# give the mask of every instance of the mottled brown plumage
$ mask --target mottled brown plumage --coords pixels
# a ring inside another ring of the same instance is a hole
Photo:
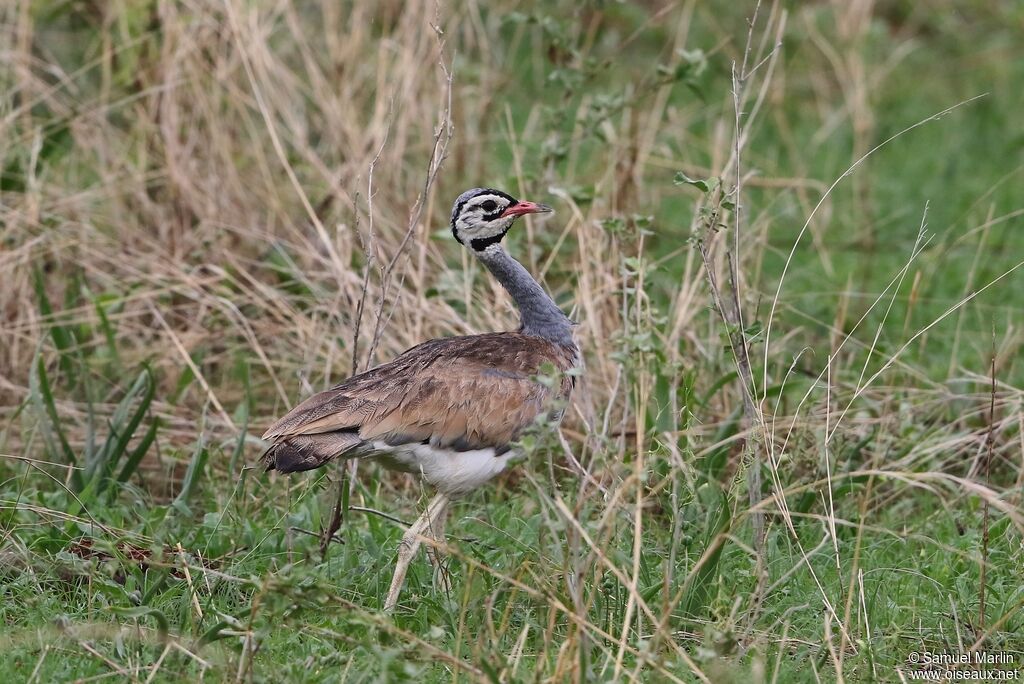
[[[516,331],[432,340],[412,348],[390,362],[361,373],[302,402],[271,427],[263,437],[276,443],[264,456],[268,468],[288,472],[316,468],[343,454],[362,455],[375,441],[393,445],[424,443],[458,452],[491,447],[501,453],[545,412],[556,412],[570,394],[574,378],[567,373],[574,365],[577,350]],[[562,376],[545,383],[546,374]]]
[[[521,316],[520,330],[432,340],[410,349],[392,361],[355,376],[302,402],[267,430],[263,438],[272,443],[263,458],[268,469],[286,473],[315,469],[339,457],[371,457],[390,468],[417,473],[440,491],[420,518],[408,529],[399,548],[395,572],[384,607],[395,607],[407,569],[424,534],[440,540],[450,497],[468,492],[504,471],[514,457],[514,442],[545,417],[558,421],[574,385],[579,356],[571,322],[527,270],[502,248],[501,241],[518,216],[552,211],[548,206],[517,200],[502,191],[476,187],[459,195],[453,206],[451,225],[454,238],[472,252],[514,299]]]

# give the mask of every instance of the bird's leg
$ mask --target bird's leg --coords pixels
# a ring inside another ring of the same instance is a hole
[[[449,500],[445,493],[439,493],[428,505],[425,511],[409,528],[403,537],[399,545],[394,576],[384,606],[385,611],[392,611],[396,605],[403,586],[408,568],[420,546],[424,535],[431,529],[432,521],[446,510]]]
[[[427,555],[434,569],[434,586],[446,596],[450,596],[451,590],[450,574],[444,564],[444,555],[437,545],[445,543],[445,529],[450,504],[450,500],[445,502],[444,506],[438,510],[428,530],[427,536],[436,543],[427,545]]]

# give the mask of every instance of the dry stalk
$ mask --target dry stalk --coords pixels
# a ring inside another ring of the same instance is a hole
[[[387,322],[384,312],[395,269],[421,220],[424,208],[445,158],[454,130],[452,119],[452,93],[453,75],[445,60],[445,49],[442,32],[435,17],[434,31],[437,40],[438,64],[444,76],[446,102],[441,114],[441,121],[434,135],[422,189],[410,211],[406,231],[387,264],[381,267],[379,278],[379,296],[372,339],[367,355],[367,363],[371,363]],[[366,262],[359,302],[355,317],[352,344],[352,373],[359,372],[358,352],[362,319],[369,288],[369,277],[375,254],[373,247],[375,238],[373,205],[375,194],[373,183],[375,168],[387,144],[388,134],[384,138],[369,166],[367,183],[368,223],[368,236],[365,248]],[[322,531],[320,545],[321,556],[325,559],[331,542],[340,528],[344,518],[346,478],[340,478],[338,484],[338,491],[329,523]],[[354,484],[358,461],[352,460],[347,465],[349,484]],[[388,131],[391,125],[389,118]]]
[[[977,631],[981,632],[985,631],[986,615],[986,600],[987,576],[990,536],[990,507],[987,499],[982,500],[982,544],[979,576],[979,614]],[[986,450],[984,465],[984,482],[987,486],[991,479],[991,467],[995,446],[995,426],[996,370],[995,331],[993,327],[991,363],[990,367],[991,377],[988,427],[985,446]]]
[[[742,464],[741,472],[746,475],[749,505],[754,512],[751,518],[756,554],[760,557],[765,534],[763,514],[756,510],[762,496],[761,466],[762,462],[759,444],[763,446],[763,419],[755,399],[757,392],[750,361],[749,344],[743,318],[740,270],[743,221],[742,196],[742,155],[758,106],[744,120],[743,108],[748,96],[748,81],[763,64],[769,64],[769,73],[763,80],[758,104],[762,101],[771,77],[771,69],[779,52],[778,47],[785,21],[784,15],[778,21],[775,45],[765,54],[762,41],[762,53],[756,65],[748,70],[756,24],[761,4],[759,0],[751,17],[742,63],[732,65],[732,92],[734,116],[733,147],[730,160],[733,173],[733,188],[727,193],[716,185],[709,199],[711,210],[702,217],[702,233],[696,241],[704,267],[714,308],[727,329],[730,350],[738,373],[747,432],[741,442]],[[712,248],[722,213],[731,209],[733,241],[725,248],[729,289],[725,292],[719,283]]]

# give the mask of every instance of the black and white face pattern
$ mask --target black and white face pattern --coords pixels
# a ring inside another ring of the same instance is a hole
[[[487,188],[475,188],[460,194],[453,207],[451,226],[456,240],[476,251],[482,251],[491,245],[500,242],[511,227],[517,217],[524,214],[550,212],[551,208],[544,205],[518,201],[513,197],[501,191]]]

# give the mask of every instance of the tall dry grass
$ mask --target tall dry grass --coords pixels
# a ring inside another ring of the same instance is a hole
[[[0,114],[0,167],[15,169],[19,186],[1,197],[0,388],[3,454],[42,460],[41,418],[29,411],[30,371],[38,356],[58,374],[60,351],[48,333],[52,324],[101,330],[107,318],[114,338],[83,337],[75,354],[113,343],[123,369],[147,362],[158,382],[152,413],[162,425],[146,465],[151,472],[179,472],[200,425],[208,441],[230,444],[248,424],[254,435],[299,398],[429,338],[508,328],[516,323],[510,300],[447,235],[450,201],[465,188],[486,185],[557,205],[556,220],[518,225],[510,247],[577,318],[587,371],[548,467],[577,474],[577,490],[564,497],[539,473],[525,472],[554,528],[565,534],[565,577],[511,577],[449,547],[472,572],[488,573],[551,607],[551,656],[534,674],[555,680],[580,674],[581,654],[595,648],[612,678],[681,677],[650,654],[666,652],[701,680],[710,677],[685,646],[701,636],[679,626],[680,609],[728,544],[750,554],[755,582],[726,620],[745,649],[786,638],[789,623],[760,625],[763,601],[784,579],[770,582],[759,541],[749,545],[740,531],[753,518],[796,544],[807,572],[821,549],[832,549],[844,589],[835,595],[818,582],[824,640],[837,673],[865,635],[858,557],[873,516],[912,488],[926,489],[946,507],[977,496],[1022,530],[1019,487],[993,487],[980,476],[983,445],[1018,472],[1021,390],[968,375],[958,395],[890,353],[878,363],[877,330],[859,329],[847,295],[837,297],[835,321],[820,321],[830,342],[805,365],[799,329],[772,328],[770,338],[743,328],[767,308],[799,316],[774,274],[762,273],[773,208],[749,202],[739,188],[769,188],[791,194],[803,211],[817,257],[833,269],[828,239],[830,181],[755,174],[746,149],[767,109],[780,118],[787,76],[778,43],[789,16],[779,3],[764,6],[748,37],[721,35],[716,48],[741,67],[723,99],[681,108],[670,97],[677,83],[649,77],[623,87],[624,99],[592,128],[593,97],[582,96],[559,164],[544,155],[550,135],[543,105],[515,102],[523,76],[508,67],[522,48],[532,63],[577,66],[584,55],[546,53],[533,23],[502,23],[514,6],[469,2],[442,7],[426,2],[214,2],[84,5],[75,15],[36,26],[34,5],[26,0],[0,8],[5,96]],[[844,79],[836,115],[854,125],[854,161],[869,155],[874,127],[861,44],[872,2],[837,9],[839,44],[811,36]],[[704,553],[683,560],[684,529],[659,507],[693,502],[702,459],[723,453],[729,523],[710,526]],[[675,190],[664,181],[667,169],[726,180],[688,215],[646,234],[641,216]],[[665,40],[656,57],[672,71],[689,59],[696,2],[651,11],[647,24],[664,23]],[[905,446],[898,435],[904,403],[924,414],[953,400],[965,407],[958,420]],[[666,527],[670,553],[661,594],[640,593],[645,530]],[[74,450],[86,443],[90,419],[82,397],[59,395],[56,408]],[[596,624],[593,591],[607,581],[624,591],[625,606],[614,625]],[[859,520],[844,520],[832,499],[838,467],[857,487]],[[603,17],[600,8],[578,8],[570,31],[585,46]],[[916,250],[872,307],[886,307],[912,271]],[[820,545],[804,549],[796,531],[802,517],[821,525]],[[39,310],[39,277],[50,300],[75,303],[50,315]],[[373,471],[365,476],[414,493],[410,480]],[[221,486],[239,474],[214,461],[210,478]],[[738,497],[763,460],[767,482]],[[520,643],[503,675],[523,676]],[[497,643],[518,638],[504,622],[489,635]],[[731,285],[734,299],[711,297],[710,282]],[[119,395],[113,389],[95,405],[112,414]],[[790,510],[808,492],[824,508]],[[789,381],[807,389],[795,400],[779,388]],[[728,345],[712,303],[734,328]],[[624,557],[612,541],[622,533],[633,541]],[[1021,339],[1009,336],[999,353],[1016,354]],[[685,146],[698,122],[710,135]],[[855,528],[854,543],[839,543],[842,526]],[[857,463],[836,461],[858,442]],[[240,419],[237,409],[249,396],[253,416]],[[867,187],[858,180],[851,189],[868,205]],[[254,461],[260,445],[252,438],[244,459]],[[718,233],[719,218],[744,232]],[[904,338],[914,344],[925,331],[911,328]]]
[[[64,34],[34,32],[27,2],[8,9],[10,108],[2,119],[7,158],[35,149],[25,165],[25,192],[5,195],[5,325],[2,363],[4,403],[12,407],[27,397],[27,372],[46,328],[33,289],[33,270],[42,269],[50,299],[60,302],[69,287],[118,299],[109,316],[124,365],[147,360],[163,380],[163,396],[185,367],[192,367],[199,381],[174,405],[158,405],[171,436],[190,442],[198,416],[211,407],[210,429],[230,435],[238,428],[228,412],[242,397],[225,367],[241,353],[252,366],[259,424],[269,421],[300,395],[390,357],[426,338],[508,328],[516,321],[508,297],[446,236],[450,199],[467,186],[498,185],[523,196],[557,199],[559,219],[542,225],[526,222],[512,248],[580,321],[579,339],[587,354],[587,378],[571,423],[628,425],[632,398],[616,392],[622,373],[611,344],[627,315],[646,328],[642,280],[635,303],[622,293],[621,257],[641,253],[643,241],[607,234],[598,221],[641,208],[658,189],[646,188],[641,171],[656,148],[667,97],[655,91],[653,109],[631,110],[605,123],[615,140],[588,169],[569,168],[566,179],[535,168],[537,108],[519,125],[511,120],[507,98],[515,96],[515,79],[495,68],[500,62],[475,3],[444,17],[448,32],[430,29],[442,20],[433,4],[355,3],[348,7],[283,5],[272,10],[217,3],[156,3],[152,13],[130,18],[160,28],[125,42],[112,7],[99,58],[81,66],[71,17]],[[673,365],[704,299],[694,256],[681,249],[675,253],[687,262],[664,342]],[[55,128],[67,126],[67,152],[40,163],[38,150]],[[578,173],[593,181],[596,201],[580,207],[566,189]],[[61,321],[99,327],[95,307],[84,305],[60,314]],[[684,12],[675,30],[677,44],[684,44],[689,14]],[[481,73],[460,74],[460,60],[482,63]],[[510,45],[525,40],[532,27],[512,30]],[[435,184],[423,185],[432,163],[442,167]],[[77,407],[65,405],[61,414],[74,423]],[[511,150],[512,165],[495,163]],[[48,62],[37,54],[53,44]],[[635,138],[640,118],[645,139]]]

